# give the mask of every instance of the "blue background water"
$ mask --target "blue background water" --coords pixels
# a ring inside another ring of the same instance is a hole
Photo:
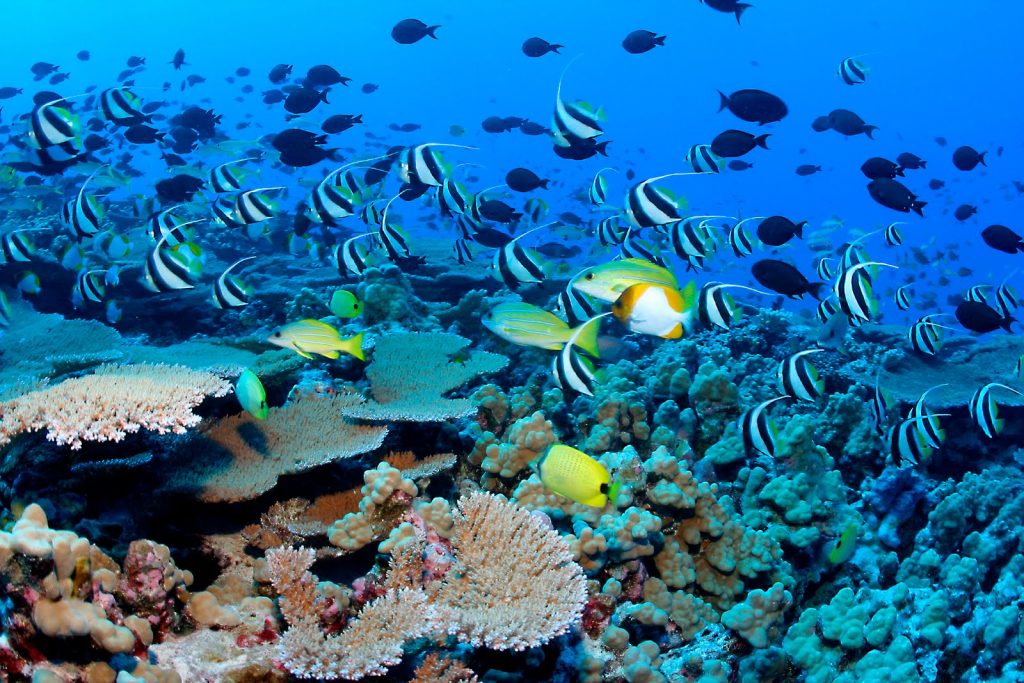
[[[481,147],[456,158],[483,164],[477,189],[501,182],[507,169],[520,164],[564,183],[541,195],[557,212],[582,208],[566,198],[588,184],[594,170],[610,163],[601,157],[578,163],[555,158],[545,137],[485,134],[478,125],[486,115],[520,115],[548,125],[559,74],[573,56],[582,54],[565,76],[565,96],[605,106],[612,165],[634,165],[639,178],[683,170],[683,157],[690,144],[708,142],[724,128],[757,129],[726,113],[716,114],[719,90],[759,87],[780,94],[791,110],[784,122],[768,125],[770,153],[758,149],[747,157],[755,166],[748,172],[669,180],[698,213],[783,214],[817,224],[835,214],[850,228],[873,229],[905,217],[904,238],[913,245],[932,238],[960,244],[961,264],[975,267],[977,275],[950,284],[954,291],[985,280],[999,280],[1013,268],[1014,259],[983,246],[977,233],[990,222],[1014,226],[1021,199],[1009,181],[1022,178],[1020,113],[1024,112],[1024,91],[1014,85],[1015,46],[1024,17],[1021,3],[899,2],[824,3],[808,0],[754,3],[739,27],[731,16],[712,11],[696,2],[585,2],[445,3],[209,2],[182,0],[172,3],[89,2],[8,4],[0,30],[5,85],[26,87],[25,96],[4,103],[5,116],[30,109],[31,84],[27,67],[39,59],[60,64],[73,78],[57,87],[65,95],[91,84],[111,87],[129,55],[147,56],[148,69],[135,78],[139,86],[158,86],[168,79],[186,104],[209,98],[232,137],[254,137],[284,128],[283,109],[258,102],[270,68],[279,61],[294,64],[297,77],[313,64],[328,62],[355,80],[350,88],[334,87],[329,104],[314,111],[314,121],[333,113],[362,113],[367,124],[336,137],[341,144],[360,148],[364,129],[388,135],[393,145],[448,140]],[[907,185],[929,203],[925,219],[901,216],[872,202],[858,167],[869,155],[895,156],[909,150],[930,161],[927,170],[909,172]],[[875,141],[810,131],[810,120],[837,107],[850,108],[879,128]],[[392,24],[410,15],[441,26],[438,39],[402,47],[389,38]],[[619,45],[626,33],[640,27],[668,35],[667,46],[643,55],[628,55]],[[989,151],[990,168],[964,174],[954,169],[949,156],[960,143]],[[841,58],[862,54],[871,71],[867,85],[845,86],[835,74]],[[528,60],[518,48],[532,34],[567,45],[562,54]],[[952,208],[963,202],[979,205],[979,215],[960,225],[952,219]],[[181,77],[196,72],[209,80],[182,94],[176,90]],[[234,125],[250,110],[265,128],[235,132]],[[176,74],[167,63],[177,48],[184,48],[189,65]],[[818,163],[825,171],[807,179],[793,174],[795,166]],[[387,131],[387,123],[422,123],[422,130],[409,134]],[[230,86],[223,79],[240,66],[252,68],[253,75]],[[253,82],[257,90],[240,103],[234,100],[242,83]],[[810,255],[797,249],[789,252],[810,275]],[[612,199],[620,201],[625,178],[612,176]],[[948,188],[936,194],[926,187],[930,178],[946,179]],[[452,139],[447,130],[455,123],[468,129],[464,138]],[[358,91],[364,81],[381,85],[372,96]],[[80,49],[91,50],[91,61],[79,62],[74,55]],[[298,177],[320,177],[317,169],[299,169]],[[945,136],[949,146],[936,145],[935,136]]]

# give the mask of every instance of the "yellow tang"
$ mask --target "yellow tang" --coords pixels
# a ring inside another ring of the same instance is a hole
[[[636,284],[650,284],[674,289],[678,288],[678,282],[675,276],[667,269],[643,259],[629,258],[609,262],[583,270],[571,280],[572,286],[579,291],[606,302],[614,302],[629,287]]]
[[[329,307],[332,313],[340,318],[352,318],[358,316],[362,310],[362,302],[357,298],[355,294],[343,289],[338,289],[333,293],[329,303]]]
[[[512,343],[525,346],[532,346],[549,350],[559,350],[583,327],[570,328],[567,323],[553,314],[537,306],[523,302],[507,302],[499,304],[483,316],[482,324],[493,333]],[[599,326],[593,325],[582,331],[573,344],[594,357],[598,357],[597,339]]]
[[[314,353],[332,359],[337,359],[342,351],[362,360],[366,360],[362,348],[363,332],[347,339],[342,339],[337,329],[326,323],[315,319],[305,319],[297,322],[287,324],[268,338],[269,343],[293,350],[306,358],[311,358]]]
[[[542,482],[546,487],[558,494],[577,502],[588,506],[602,508],[606,506],[610,499],[614,504],[619,488],[619,482],[612,483],[608,470],[598,461],[577,449],[561,444],[553,444],[547,450],[532,466],[538,471]]]
[[[840,564],[848,560],[854,553],[856,546],[856,540],[859,533],[859,527],[856,522],[852,522],[844,530],[835,546],[828,554],[828,559],[831,564],[836,565]]]
[[[269,411],[264,388],[258,376],[250,369],[246,369],[241,374],[236,382],[235,393],[242,407],[260,421],[266,419]]]

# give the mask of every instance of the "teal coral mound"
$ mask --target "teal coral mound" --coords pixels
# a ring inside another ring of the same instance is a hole
[[[508,364],[508,359],[498,354],[468,348],[470,340],[448,333],[394,333],[380,337],[374,347],[372,360],[366,371],[370,384],[370,399],[361,404],[345,407],[342,413],[351,418],[376,421],[440,422],[471,415],[478,409],[473,401],[463,398],[448,399],[443,396],[478,376],[499,371]]]

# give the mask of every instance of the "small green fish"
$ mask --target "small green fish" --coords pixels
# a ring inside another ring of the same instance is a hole
[[[294,350],[302,356],[311,359],[314,353],[332,359],[338,358],[343,351],[361,360],[366,360],[362,348],[363,332],[347,339],[342,339],[337,329],[326,323],[315,319],[305,319],[297,322],[287,324],[268,338],[269,342],[275,345]]]
[[[332,294],[329,305],[331,312],[339,318],[353,318],[359,315],[363,308],[362,303],[353,293],[343,289],[338,289]]]
[[[258,376],[250,369],[246,369],[241,374],[236,382],[235,393],[243,409],[259,420],[264,420],[268,417],[269,408],[267,404],[265,390]]]
[[[828,560],[833,565],[837,565],[845,562],[852,556],[856,548],[856,540],[859,533],[859,525],[855,522],[851,522],[845,529],[834,547],[828,554]]]
[[[5,327],[9,327],[12,315],[9,301],[7,295],[3,290],[0,290],[0,328]]]
[[[41,285],[40,278],[34,273],[30,271],[24,271],[19,277],[17,287],[24,295],[37,295],[41,290]]]

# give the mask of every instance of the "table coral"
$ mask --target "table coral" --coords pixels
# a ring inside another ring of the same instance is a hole
[[[46,439],[80,450],[84,441],[118,441],[141,429],[164,433],[182,433],[200,422],[200,417],[192,411],[208,396],[224,396],[230,389],[230,384],[222,377],[211,372],[192,370],[183,366],[141,365],[107,365],[84,377],[68,380],[49,388],[34,391],[0,405],[0,446],[17,434],[47,429]]]

